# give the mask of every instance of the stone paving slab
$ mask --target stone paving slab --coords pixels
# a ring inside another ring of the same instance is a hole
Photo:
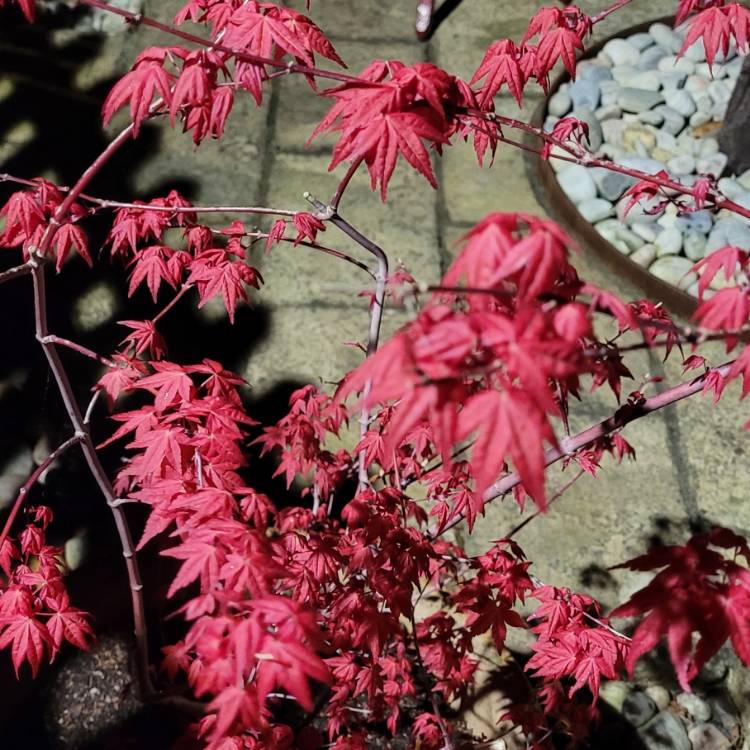
[[[346,193],[340,209],[342,216],[365,235],[380,243],[388,255],[394,270],[399,260],[422,281],[435,282],[439,280],[440,268],[436,223],[435,192],[423,178],[408,168],[396,171],[389,187],[389,201],[384,205],[377,194],[372,193],[366,173],[362,172],[355,177]],[[352,266],[307,249],[278,246],[267,256],[260,259],[260,266],[267,283],[266,292],[273,303],[316,304],[323,302],[358,305],[357,294],[364,288],[371,288],[372,282],[365,273]],[[311,210],[301,193],[308,191],[325,201],[329,200],[345,171],[342,166],[333,176],[327,172],[329,155],[281,154],[274,157],[267,201],[273,207],[290,207],[296,210]],[[334,227],[330,227],[317,238],[322,243],[351,253],[374,268],[373,257]],[[289,253],[294,253],[297,260],[294,264],[289,263]],[[275,283],[277,278],[284,278],[283,283]]]

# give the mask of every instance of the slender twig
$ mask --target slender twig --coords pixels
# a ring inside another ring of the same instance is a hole
[[[180,300],[187,292],[193,288],[193,284],[184,284],[170,302],[153,318],[152,322],[154,325],[164,317]]]
[[[330,202],[330,206],[334,211],[338,211],[342,197],[350,182],[363,160],[361,157],[352,161],[345,175],[337,187],[335,192]]]
[[[375,297],[370,307],[370,323],[366,353],[368,357],[377,351],[382,324],[382,320],[389,269],[388,257],[383,249],[360,232],[336,212],[331,206],[327,206],[306,192],[305,197],[314,206],[320,217],[328,220],[376,258],[377,265]],[[368,429],[370,420],[370,410],[367,403],[372,387],[372,381],[368,380],[364,387],[362,401],[363,405],[360,415],[360,437],[364,437]],[[364,451],[360,451],[358,471],[359,489],[369,486],[369,481]]]
[[[38,340],[43,344],[56,344],[72,350],[109,368],[116,368],[117,366],[114,361],[95,352],[81,345],[67,339],[54,335],[50,334]]]
[[[31,266],[27,263],[17,266],[0,273],[0,284],[21,276],[31,273]]]
[[[586,473],[584,469],[579,469],[579,471],[554,494],[547,502],[547,508],[551,507],[554,503],[562,497],[565,493],[569,489]],[[538,510],[532,514],[513,528],[504,538],[509,540],[523,529],[533,520],[542,514],[542,510]]]
[[[368,81],[348,74],[325,70],[315,67],[279,61],[228,47],[217,42],[181,30],[144,15],[131,12],[99,0],[78,0],[79,5],[85,5],[120,16],[133,25],[148,26],[185,41],[231,55],[237,59],[258,66],[266,66],[294,73],[362,85],[373,85],[373,81]]]
[[[598,167],[627,176],[642,182],[647,182],[669,190],[696,198],[700,198],[697,189],[668,178],[664,178],[619,165],[608,159],[601,159],[582,149],[577,153],[569,144],[534,126],[517,119],[506,117],[493,113],[484,113],[480,111],[470,111],[469,114],[494,123],[498,126],[498,139],[502,142],[528,152],[538,155],[543,159],[552,158],[589,168]],[[506,137],[500,130],[500,126],[507,126],[533,135],[550,144],[565,150],[568,155],[555,152],[544,155],[541,150]],[[712,205],[716,210],[725,209],[750,219],[750,209],[728,199],[716,191],[710,196]],[[469,122],[470,127],[476,128],[475,122]]]
[[[97,454],[93,441],[75,398],[72,385],[58,353],[55,344],[44,340],[50,335],[48,329],[46,292],[44,268],[38,256],[32,255],[32,276],[34,284],[34,302],[36,335],[40,343],[56,382],[67,413],[77,436],[80,436],[80,445],[88,466],[112,513],[125,560],[130,585],[137,653],[138,671],[144,697],[151,697],[153,693],[149,671],[145,609],[142,591],[143,587],[136,559],[133,541],[122,509],[117,506],[117,498]]]
[[[103,392],[103,389],[97,389],[94,393],[90,400],[88,405],[85,411],[84,418],[84,424],[87,425],[89,424],[93,415],[93,412],[100,397]]]
[[[106,164],[133,136],[133,127],[131,123],[119,133],[81,175],[55,212],[43,235],[38,247],[28,248],[34,291],[35,334],[41,345],[56,383],[66,411],[76,434],[82,434],[81,448],[90,471],[111,510],[125,560],[131,595],[139,681],[144,698],[151,698],[154,693],[149,671],[147,628],[141,578],[130,531],[123,510],[115,505],[117,500],[108,477],[99,459],[95,446],[76,400],[71,382],[61,360],[55,344],[44,339],[51,335],[48,325],[46,287],[43,258],[47,253],[61,224],[68,215],[79,195]],[[162,102],[156,101],[149,110],[151,114]]]
[[[150,212],[175,214],[198,213],[213,213],[275,215],[292,217],[298,212],[291,209],[282,209],[254,206],[167,206],[118,201],[91,195],[81,191],[78,195],[78,199],[106,209],[132,209]],[[34,188],[39,187],[39,181],[22,178],[6,173],[0,173],[0,182],[9,182]],[[55,185],[61,193],[67,193],[72,189],[67,186]]]
[[[619,0],[611,6],[603,10],[599,13],[591,18],[592,25],[595,25],[604,20],[610,15],[631,3],[633,0]]]
[[[731,361],[721,366],[711,369],[699,377],[686,381],[649,398],[638,404],[630,405],[621,409],[609,418],[575,435],[560,441],[558,446],[546,451],[544,457],[544,466],[548,467],[565,457],[570,456],[600,439],[617,431],[634,421],[701,392],[704,388],[707,378],[714,373],[722,377],[727,376],[735,361]],[[511,472],[503,477],[485,491],[483,498],[485,504],[508,493],[522,481],[518,472]],[[462,522],[464,517],[462,513],[439,532],[439,537]]]
[[[376,279],[376,274],[366,264],[347,254],[342,251],[312,242],[302,240],[296,241],[292,238],[283,237],[279,241],[295,244],[327,254],[354,265],[367,273],[371,278]]]
[[[57,448],[43,461],[37,467],[20,489],[13,506],[0,535],[0,550],[2,550],[3,545],[9,534],[15,520],[24,502],[30,491],[45,471],[67,450],[73,446],[82,442],[85,436],[80,433],[76,433]]]
[[[298,212],[290,209],[280,209],[255,206],[180,206],[174,207],[170,206],[150,205],[135,203],[122,202],[99,198],[82,193],[79,197],[84,201],[98,205],[102,208],[115,209],[132,209],[149,212],[171,213],[175,214],[204,213],[274,215],[292,217]]]

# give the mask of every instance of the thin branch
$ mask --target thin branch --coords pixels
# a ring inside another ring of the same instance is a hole
[[[607,419],[569,438],[561,439],[558,447],[547,450],[544,456],[544,467],[548,467],[561,459],[572,455],[602,438],[619,430],[634,421],[701,392],[709,375],[716,374],[722,377],[727,376],[735,361],[731,361],[721,366],[709,370],[701,376],[679,384],[647,399],[641,403],[624,407]],[[522,481],[518,472],[511,472],[503,477],[485,491],[483,498],[485,504],[490,502],[508,493]],[[463,521],[464,516],[461,514],[440,532],[439,537]]]
[[[548,133],[525,122],[493,113],[488,114],[478,111],[469,111],[470,114],[498,125],[499,141],[546,159],[541,150],[506,137],[502,133],[500,126],[511,127],[535,136],[550,144],[565,150],[569,154],[550,153],[548,157],[589,168],[598,167],[634,178],[639,181],[651,183],[665,189],[693,197],[699,197],[696,188],[687,186],[675,180],[663,178],[634,169],[621,166],[608,159],[601,159],[584,150],[577,153],[566,143]],[[730,200],[716,190],[714,194],[710,194],[712,205],[716,210],[725,209],[750,219],[750,209]],[[476,129],[475,123],[468,123],[472,127]]]
[[[603,10],[599,13],[591,18],[592,25],[595,25],[606,19],[611,14],[630,4],[633,0],[619,0],[611,6]]]
[[[166,306],[153,318],[152,322],[154,325],[164,317],[180,300],[187,292],[193,288],[193,284],[184,284],[180,290]]]
[[[559,499],[586,473],[584,469],[579,469],[579,471],[554,494],[547,502],[547,508],[551,507]],[[536,518],[542,514],[542,510],[538,510],[513,528],[504,538],[510,539],[517,534]]]
[[[342,197],[350,182],[363,160],[363,157],[352,161],[345,175],[337,187],[335,192],[330,202],[330,206],[334,211],[338,211]]]
[[[363,235],[359,231],[340,216],[333,207],[327,206],[306,192],[305,197],[315,208],[320,218],[324,218],[328,220],[375,257],[377,261],[376,286],[375,297],[370,308],[370,322],[366,352],[366,356],[370,356],[377,351],[382,324],[382,320],[389,269],[388,257],[383,249]],[[369,479],[365,462],[365,452],[361,451],[359,457],[358,477],[360,489],[369,486]],[[370,409],[364,405],[360,414],[360,437],[365,437],[370,421]],[[373,384],[369,380],[364,387],[362,400],[365,405]]]
[[[299,212],[289,209],[279,209],[254,206],[182,206],[174,207],[123,202],[99,198],[81,193],[80,198],[84,201],[98,205],[102,208],[121,209],[135,209],[145,211],[180,214],[193,213],[213,213],[273,215],[292,217]]]
[[[50,334],[38,340],[43,344],[55,344],[72,350],[109,368],[116,368],[117,366],[114,361],[95,352],[81,345],[69,340],[56,335]]]
[[[17,266],[0,273],[0,284],[1,284],[21,276],[31,273],[31,266],[27,263]]]
[[[344,82],[355,83],[362,85],[373,85],[373,83],[348,74],[325,70],[316,67],[284,62],[270,58],[264,57],[228,47],[215,41],[209,40],[160,22],[142,14],[137,14],[109,4],[100,0],[78,0],[78,5],[84,5],[120,16],[135,26],[141,25],[150,27],[194,44],[231,55],[237,59],[258,66],[266,66],[294,73]]]
[[[35,485],[43,473],[69,448],[82,442],[85,436],[78,432],[59,446],[43,461],[37,467],[20,489],[13,506],[0,535],[0,551],[9,534],[15,520],[25,500],[33,486]]]
[[[82,452],[89,468],[112,513],[125,560],[130,587],[140,684],[146,699],[154,694],[149,672],[147,630],[141,578],[135,555],[135,549],[127,522],[121,508],[113,505],[117,500],[110,482],[96,452],[95,446],[75,398],[72,385],[54,343],[44,340],[50,335],[48,329],[46,291],[44,268],[38,255],[32,252],[30,261],[34,286],[34,302],[36,337],[40,342],[55,380],[69,418],[80,441]]]
[[[162,206],[112,200],[91,195],[81,191],[78,195],[78,199],[105,209],[133,209],[145,211],[176,214],[193,213],[216,213],[274,215],[292,217],[299,212],[289,209],[282,209],[254,206]],[[8,173],[0,173],[0,183],[9,182],[33,188],[39,187],[39,181],[22,178]],[[67,186],[55,185],[61,193],[67,193],[72,189]]]
[[[364,263],[342,251],[312,242],[301,240],[296,242],[297,245],[303,246],[337,258],[353,265],[366,272],[371,278],[376,279],[376,274]],[[295,243],[295,239],[284,237],[279,240],[289,243]]]

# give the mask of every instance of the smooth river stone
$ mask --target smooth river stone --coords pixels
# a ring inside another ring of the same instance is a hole
[[[707,241],[705,235],[695,231],[690,231],[685,235],[683,243],[683,249],[686,256],[691,260],[695,262],[699,261],[704,257],[706,248]]]
[[[557,178],[560,186],[566,194],[574,203],[579,204],[585,201],[596,198],[597,194],[597,187],[588,169],[579,165],[570,165],[568,168],[559,173]]]
[[[662,127],[664,131],[674,136],[678,135],[684,129],[686,122],[685,118],[672,108],[666,105],[661,105],[655,108],[655,111],[660,113],[664,117],[664,121]]]
[[[604,53],[611,59],[614,65],[635,65],[638,61],[640,54],[639,50],[633,45],[623,39],[611,39],[603,48]]]
[[[622,109],[627,112],[637,113],[649,110],[665,102],[665,98],[661,93],[644,89],[625,87],[620,90],[617,102]]]
[[[682,248],[683,242],[683,236],[680,230],[674,227],[665,230],[658,235],[654,243],[657,249],[657,256],[660,257],[670,255],[677,255]]]
[[[689,117],[696,112],[697,106],[694,99],[689,92],[683,89],[677,89],[665,92],[666,104],[683,117]]]
[[[601,198],[593,198],[578,205],[578,209],[583,218],[590,223],[595,223],[614,215],[614,207],[612,203]]]
[[[641,52],[638,63],[636,67],[640,70],[651,70],[655,69],[660,61],[668,55],[668,53],[662,46],[652,46]]]
[[[627,41],[633,46],[640,51],[641,51],[655,44],[655,38],[646,32],[640,32],[627,37]]]
[[[649,29],[649,34],[657,44],[670,52],[676,54],[682,48],[682,40],[674,30],[666,24],[660,23],[655,23]]]
[[[657,66],[658,70],[663,72],[674,71],[679,71],[684,72],[689,75],[694,73],[696,69],[695,64],[684,58],[679,58],[674,55],[669,55],[664,57],[659,61]]]
[[[646,244],[634,252],[630,256],[632,260],[642,267],[647,268],[656,260],[657,254],[656,247],[652,244]]]
[[[560,117],[564,116],[571,110],[572,104],[572,97],[566,92],[558,91],[549,99],[548,109],[548,113],[553,116]]]
[[[601,93],[599,85],[595,80],[581,79],[571,84],[567,93],[572,100],[575,109],[586,108],[592,110],[596,109],[599,105]]]
[[[656,259],[648,269],[656,277],[681,289],[685,289],[696,281],[697,277],[691,270],[693,265],[693,261],[677,255],[667,255]]]
[[[596,184],[600,195],[607,200],[615,203],[633,183],[632,177],[605,169],[597,171],[594,175],[594,180]]]

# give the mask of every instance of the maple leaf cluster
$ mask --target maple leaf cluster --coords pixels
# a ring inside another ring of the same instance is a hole
[[[719,53],[726,57],[733,39],[739,53],[747,53],[750,36],[750,9],[736,2],[728,3],[724,0],[680,0],[676,24],[684,22],[691,14],[696,13],[690,20],[681,54],[699,40],[703,43],[708,64],[712,67]]]
[[[57,186],[41,178],[37,178],[34,182],[36,186],[33,190],[14,192],[0,211],[0,216],[5,217],[5,225],[0,237],[0,247],[7,248],[22,247],[24,260],[28,260],[32,253],[38,256],[44,235],[50,231],[50,223],[65,198]],[[87,215],[87,211],[76,201],[69,209],[68,219],[57,227],[50,252],[54,255],[58,273],[73,248],[90,267],[92,262],[88,246],[88,241],[78,222]]]
[[[750,666],[750,572],[747,567],[750,557],[750,551],[746,539],[725,528],[715,528],[710,532],[694,536],[686,545],[658,547],[619,566],[636,571],[659,571],[649,584],[612,612],[612,617],[628,617],[646,615],[635,631],[627,661],[631,673],[638,658],[651,650],[666,636],[671,659],[681,686],[688,692],[690,682],[705,664],[729,638],[735,651],[745,665]],[[738,563],[739,556],[745,559],[745,567]]]
[[[320,29],[307,17],[289,8],[273,4],[239,0],[191,0],[177,15],[175,21],[179,24],[191,21],[209,26],[216,48],[193,50],[178,46],[148,48],[137,57],[130,72],[114,85],[103,105],[104,124],[108,124],[118,110],[128,105],[134,133],[137,137],[143,122],[157,112],[168,112],[172,126],[180,116],[185,131],[191,131],[196,145],[207,137],[220,138],[234,104],[236,90],[248,91],[259,106],[262,102],[263,84],[268,78],[267,63],[279,63],[287,56],[303,66],[314,66],[316,54],[343,65],[333,46]],[[308,77],[310,83],[314,88],[314,78]]]
[[[123,208],[118,211],[107,239],[112,257],[124,259],[131,270],[128,294],[132,295],[144,282],[155,302],[163,282],[173,289],[183,286],[196,286],[201,307],[216,295],[221,297],[232,322],[239,301],[248,299],[244,286],[260,287],[262,280],[260,273],[245,262],[245,249],[241,240],[247,234],[242,222],[236,221],[229,227],[217,232],[208,227],[197,223],[189,203],[173,190],[166,198],[153,200],[142,207]],[[164,232],[171,227],[182,228],[186,246],[178,250],[163,243]],[[144,338],[133,339],[137,349],[145,349]]]
[[[53,514],[45,505],[27,510],[30,520],[15,539],[4,535],[0,544],[0,570],[5,576],[0,582],[0,649],[9,648],[16,675],[18,675],[24,663],[28,663],[34,677],[43,663],[53,661],[65,642],[87,651],[94,636],[87,614],[71,605],[63,580],[63,550],[46,543],[46,532]]]
[[[378,732],[405,733],[426,750],[450,747],[459,728],[443,716],[445,707],[472,695],[479,662],[476,646],[483,637],[503,651],[510,628],[528,628],[537,636],[528,668],[532,695],[510,708],[506,717],[540,748],[562,735],[578,742],[593,718],[601,679],[613,679],[665,637],[683,688],[728,638],[744,663],[750,664],[750,574],[748,541],[723,528],[696,536],[683,546],[660,548],[623,565],[634,570],[659,572],[612,616],[643,616],[631,640],[614,630],[593,598],[536,581],[522,549],[508,537],[474,558],[443,536],[462,519],[471,530],[501,479],[517,478],[512,492],[522,510],[527,497],[546,510],[545,469],[552,454],[596,477],[604,455],[635,457],[618,426],[577,450],[563,451],[571,398],[606,385],[620,402],[623,380],[631,376],[617,341],[629,332],[669,353],[715,332],[734,350],[750,321],[750,254],[725,246],[695,265],[702,302],[695,315],[700,335],[686,336],[659,304],[643,300],[628,303],[580,279],[571,261],[571,241],[555,223],[521,213],[491,213],[467,234],[460,254],[410,323],[342,381],[333,397],[309,385],[292,393],[287,415],[261,431],[243,407],[244,380],[211,359],[187,365],[169,361],[158,319],[118,321],[128,332],[110,359],[92,356],[108,368],[96,384],[112,408],[127,396],[129,409],[112,413],[119,426],[99,448],[122,441],[123,461],[113,487],[122,503],[139,503],[150,510],[137,548],[159,539],[175,570],[166,594],[185,623],[180,640],[163,648],[162,670],[169,681],[183,680],[205,705],[205,715],[190,732],[210,750],[285,750],[290,747],[365,750]],[[504,88],[519,102],[532,79],[545,89],[559,61],[571,73],[595,21],[575,6],[540,8],[519,43],[500,39],[488,49],[469,84],[429,63],[373,62],[356,78],[314,69],[316,56],[344,65],[323,33],[309,18],[286,7],[254,0],[189,0],[174,21],[207,28],[206,47],[149,47],[111,91],[103,106],[105,124],[127,106],[134,137],[156,113],[191,132],[195,143],[221,136],[240,89],[261,105],[264,85],[277,72],[304,74],[313,91],[326,75],[344,82],[321,92],[334,103],[313,134],[337,133],[331,166],[364,164],[383,199],[400,158],[436,186],[432,157],[455,138],[472,138],[479,163],[503,141],[493,100]],[[220,295],[233,323],[238,303],[263,280],[244,260],[249,243],[264,238],[267,250],[282,240],[314,246],[327,224],[304,210],[276,221],[267,232],[247,231],[242,221],[220,230],[198,222],[198,210],[175,191],[146,203],[120,204],[105,244],[129,271],[129,296],[145,285],[155,303],[165,285],[175,292],[170,305],[195,287],[199,306]],[[50,511],[39,507],[19,535],[0,542],[0,648],[9,648],[17,674],[26,661],[34,674],[68,642],[85,649],[93,636],[87,616],[71,606],[62,582],[61,551],[45,543]],[[37,272],[41,250],[61,268],[72,249],[92,263],[80,220],[108,204],[37,179],[5,203],[0,247],[20,248]],[[690,19],[686,47],[702,38],[710,65],[734,43],[747,50],[750,11],[726,0],[680,0],[678,23]],[[657,212],[667,200],[684,212],[719,206],[716,180],[705,175],[680,199],[644,179],[628,191],[632,205],[647,200]],[[750,346],[722,374],[696,352],[683,359],[684,369],[703,371],[696,382],[719,397],[731,380],[743,378],[743,397],[750,391]],[[299,487],[299,502],[282,491],[272,500],[249,481],[255,454],[272,454],[287,488]],[[585,123],[565,117],[548,136],[540,155],[561,144],[582,155],[587,136]],[[402,301],[421,287],[401,268],[384,281],[387,301]],[[363,429],[354,450],[339,447],[357,393]],[[632,391],[610,422],[626,421],[646,403],[645,384]],[[518,611],[530,597],[541,603],[529,618]],[[709,297],[707,290],[722,272],[727,286]],[[17,0],[29,21],[35,13],[33,0]],[[306,717],[285,708],[293,699]],[[181,233],[181,247],[166,239]]]
[[[578,394],[583,375],[591,375],[595,387],[607,382],[619,396],[621,376],[628,374],[617,356],[596,356],[607,348],[594,337],[592,319],[598,308],[614,312],[622,329],[639,327],[633,309],[581,281],[568,261],[568,237],[553,223],[522,214],[491,214],[467,235],[464,249],[441,281],[453,293],[436,292],[416,318],[345,379],[338,394],[341,399],[373,382],[365,404],[394,403],[365,438],[366,459],[406,476],[421,475],[421,463],[433,444],[447,467],[452,467],[451,449],[474,436],[469,465],[456,464],[459,491],[450,513],[444,504],[435,507],[443,526],[465,508],[470,525],[483,508],[485,493],[511,459],[527,493],[544,508],[544,445],[557,446],[551,420],[565,416],[568,394]],[[474,492],[467,496],[465,478],[474,478]],[[404,457],[401,446],[406,443],[414,446]]]

